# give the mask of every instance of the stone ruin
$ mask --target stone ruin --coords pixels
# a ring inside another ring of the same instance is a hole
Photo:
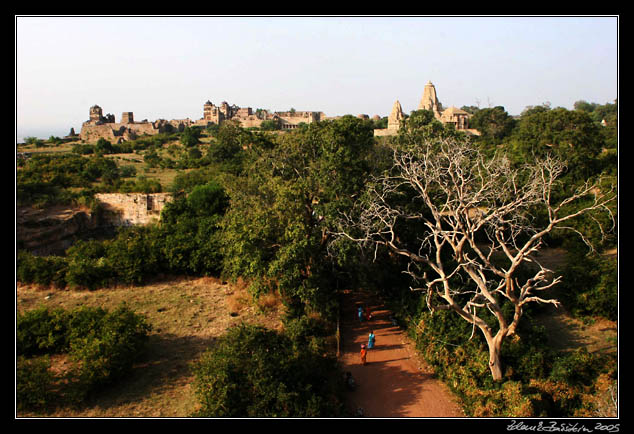
[[[103,138],[113,143],[120,143],[124,141],[132,140],[143,135],[153,135],[165,132],[169,130],[183,131],[186,127],[197,126],[206,127],[211,124],[218,125],[226,121],[237,121],[244,128],[260,127],[264,121],[276,121],[282,130],[295,129],[302,123],[311,123],[326,119],[324,112],[304,111],[270,112],[266,110],[258,110],[254,113],[251,107],[242,108],[235,105],[230,105],[225,101],[217,106],[208,100],[203,107],[203,117],[196,121],[190,119],[170,120],[161,119],[151,122],[145,120],[138,122],[134,120],[133,112],[122,112],[121,122],[116,122],[114,115],[110,114],[103,115],[102,107],[95,105],[89,108],[89,119],[83,123],[79,137],[83,142],[94,143]]]
[[[94,196],[102,205],[106,211],[108,211],[106,220],[113,226],[122,226],[145,225],[159,220],[161,212],[167,203],[171,202],[174,199],[170,193],[99,193]]]
[[[101,193],[94,196],[101,204],[103,212],[95,212],[87,207],[70,207],[63,205],[48,207],[42,209],[33,207],[16,207],[16,242],[23,248],[37,255],[63,255],[67,248],[74,244],[77,240],[100,235],[117,227],[123,226],[144,225],[158,222],[162,211],[167,203],[173,201],[173,196],[168,193]]]
[[[423,94],[417,110],[428,110],[433,112],[435,118],[444,124],[453,124],[456,130],[464,131],[468,134],[479,135],[480,133],[475,129],[469,128],[469,122],[470,114],[462,109],[452,106],[444,111],[442,105],[438,99],[435,87],[429,80],[424,89]],[[401,106],[397,99],[388,120],[388,125],[387,129],[374,129],[374,136],[388,136],[397,134],[404,116]]]
[[[324,112],[304,111],[298,111],[276,112],[272,113],[267,110],[258,110],[254,113],[251,107],[242,108],[235,105],[230,106],[225,100],[218,106],[209,101],[204,104],[203,113],[203,119],[194,125],[206,125],[207,123],[220,124],[225,121],[235,121],[239,122],[241,126],[246,128],[255,127],[260,127],[264,121],[276,121],[280,126],[280,128],[284,130],[297,128],[302,123],[311,123],[326,119]]]
[[[151,122],[144,120],[138,122],[134,120],[133,112],[123,112],[121,118],[121,122],[116,123],[114,115],[110,114],[103,115],[102,109],[99,105],[95,105],[89,108],[89,120],[84,122],[80,132],[79,137],[83,142],[92,143],[97,142],[101,137],[113,143],[119,143],[126,141],[133,140],[142,135],[153,135],[168,131],[169,126],[178,131],[182,131],[187,126],[193,124],[189,119],[168,121],[161,119]]]
[[[294,129],[303,123],[307,124],[333,118],[328,118],[323,112],[311,111],[300,111],[270,112],[266,110],[258,110],[254,112],[251,107],[239,107],[223,101],[219,106],[207,100],[203,106],[203,117],[195,121],[189,119],[169,120],[160,119],[153,122],[145,120],[138,122],[134,120],[133,112],[122,112],[121,122],[116,123],[114,115],[110,114],[103,115],[102,109],[97,105],[92,106],[89,111],[89,120],[83,123],[79,138],[84,142],[93,143],[103,138],[113,143],[120,143],[124,141],[132,140],[143,135],[153,135],[171,130],[182,131],[187,127],[195,126],[206,127],[212,124],[219,125],[226,121],[234,121],[246,128],[258,128],[266,121],[273,121],[279,124],[282,130]],[[432,111],[435,118],[444,124],[453,124],[457,130],[463,131],[469,134],[480,135],[477,130],[469,128],[469,113],[453,106],[444,110],[438,98],[434,85],[429,81],[426,85],[418,108]],[[388,118],[388,127],[384,129],[374,129],[374,136],[387,136],[397,134],[401,123],[405,117],[400,103],[397,99]]]

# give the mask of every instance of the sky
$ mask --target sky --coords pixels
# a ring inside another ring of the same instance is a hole
[[[503,106],[510,115],[519,115],[526,107],[544,104],[571,109],[579,99],[600,104],[613,103],[618,96],[618,16],[277,16],[15,16],[15,103],[16,139],[32,136],[44,138],[67,135],[72,126],[78,134],[89,115],[89,108],[96,104],[120,121],[122,112],[133,111],[135,121],[165,119],[201,119],[205,101],[276,111],[300,110],[324,112],[328,116],[359,114],[388,116],[397,99],[406,114],[417,109],[426,83],[432,81],[442,106]]]

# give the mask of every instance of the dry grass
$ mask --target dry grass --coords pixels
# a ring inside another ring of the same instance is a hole
[[[580,320],[569,315],[564,306],[557,308],[549,305],[544,307],[544,312],[536,317],[542,325],[546,327],[550,344],[554,348],[561,351],[571,351],[584,346],[589,352],[612,353],[617,353],[617,339],[618,331],[616,322],[605,319],[598,318],[590,322]],[[545,249],[537,255],[537,260],[556,272],[562,270],[568,262],[568,258],[564,249],[558,248]],[[549,290],[546,298],[557,298],[559,287],[555,285],[553,289]],[[616,254],[616,251],[610,251],[609,255]]]
[[[112,309],[125,302],[135,312],[145,315],[152,326],[148,350],[127,378],[107,389],[99,397],[87,402],[80,408],[59,408],[43,414],[26,413],[17,416],[24,417],[188,417],[195,409],[197,404],[191,385],[193,378],[191,365],[203,352],[212,347],[216,339],[224,334],[227,329],[242,322],[258,324],[275,329],[280,329],[280,302],[264,301],[267,308],[264,314],[262,307],[250,301],[243,282],[234,285],[211,278],[170,278],[158,283],[141,286],[123,286],[92,291],[58,290],[18,284],[16,293],[17,311],[29,310],[42,306],[70,309],[81,306],[100,306],[106,309]]]

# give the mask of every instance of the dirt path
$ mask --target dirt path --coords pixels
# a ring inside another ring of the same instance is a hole
[[[352,292],[347,295],[342,314],[341,333],[342,338],[341,359],[344,370],[351,372],[357,383],[356,390],[348,393],[350,410],[363,409],[363,416],[376,418],[425,417],[466,417],[455,401],[447,387],[433,376],[424,363],[416,354],[404,331],[389,321],[390,312],[379,302],[362,293]],[[359,352],[362,343],[367,344],[367,336],[372,329],[376,337],[375,348],[368,351],[366,366],[361,364]],[[372,321],[358,322],[355,309],[361,304],[373,313]]]

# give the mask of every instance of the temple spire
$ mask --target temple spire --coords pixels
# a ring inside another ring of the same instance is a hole
[[[421,109],[433,111],[436,117],[439,117],[442,110],[442,105],[438,100],[435,88],[431,81],[428,81],[424,88],[423,96],[422,97],[418,109],[423,110]]]
[[[402,108],[400,103],[397,99],[393,106],[391,113],[388,118],[388,129],[392,130],[398,130],[401,122],[404,118]]]

